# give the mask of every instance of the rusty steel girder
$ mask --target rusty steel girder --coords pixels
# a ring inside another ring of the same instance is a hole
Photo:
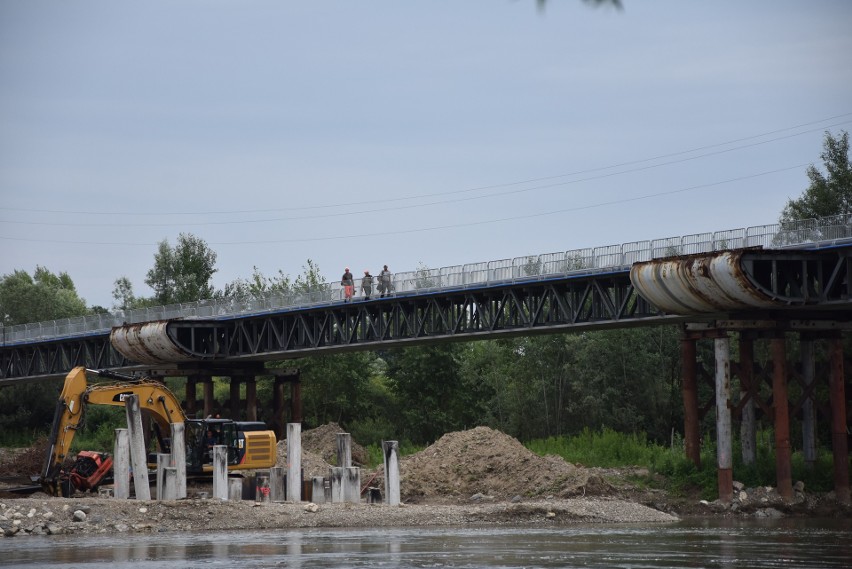
[[[630,273],[631,281],[642,296],[655,306],[668,314],[695,315],[724,312],[765,310],[792,307],[811,307],[830,308],[834,305],[844,306],[847,311],[850,297],[850,266],[848,249],[821,252],[745,249],[665,258],[634,264]]]

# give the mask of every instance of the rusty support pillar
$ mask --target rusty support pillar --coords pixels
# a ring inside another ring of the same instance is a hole
[[[234,420],[241,420],[240,406],[241,408],[240,384],[243,378],[232,376],[230,379],[230,398],[229,402],[230,418]]]
[[[681,339],[682,379],[682,393],[684,405],[684,433],[685,451],[687,459],[693,463],[696,467],[700,467],[700,442],[697,384],[696,337],[685,337]]]
[[[845,504],[850,504],[850,491],[849,480],[846,399],[844,380],[843,344],[839,336],[829,340],[830,392],[832,443],[834,470],[834,482],[835,492],[838,502]]]
[[[246,390],[246,421],[257,421],[257,404],[256,381],[256,376],[250,376],[245,378]]]
[[[802,421],[803,457],[807,468],[812,471],[816,462],[816,417],[815,404],[812,394],[804,400],[802,408],[803,417]],[[800,339],[800,350],[802,379],[806,389],[813,387],[815,376],[814,340],[803,335]]]
[[[213,380],[211,376],[205,376],[203,379],[203,393],[204,403],[203,416],[206,417],[212,416],[214,409],[214,399]]]
[[[285,427],[286,422],[284,415],[284,388],[285,380],[276,376],[273,386],[273,410],[271,424],[278,440],[282,440],[286,436]]]
[[[718,482],[719,500],[725,503],[730,503],[733,498],[732,453],[732,430],[730,400],[730,381],[731,375],[729,338],[725,337],[714,338],[715,366],[716,418]]]
[[[739,341],[739,367],[740,389],[740,400],[746,402],[742,405],[741,412],[740,436],[742,460],[745,465],[753,465],[756,460],[756,439],[755,398],[758,392],[755,387],[753,373],[754,369],[753,360],[753,340],[741,334]]]
[[[773,365],[773,395],[777,490],[784,501],[791,501],[793,497],[792,482],[791,454],[789,412],[787,382],[786,345],[784,336],[771,338],[771,346]]]
[[[194,418],[196,414],[197,408],[196,402],[197,396],[196,390],[197,380],[197,376],[191,374],[187,379],[185,390],[185,394],[186,416],[190,418]]]

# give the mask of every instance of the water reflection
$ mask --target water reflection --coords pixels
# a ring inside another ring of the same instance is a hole
[[[285,567],[308,568],[369,567],[632,567],[852,567],[852,520],[779,520],[770,522],[709,520],[665,525],[637,526],[576,526],[541,528],[314,529],[248,532],[159,534],[152,535],[21,537],[3,540],[3,554],[0,558],[0,566],[29,567],[76,567],[120,569],[142,567]]]

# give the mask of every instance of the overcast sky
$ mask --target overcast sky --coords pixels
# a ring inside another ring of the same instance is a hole
[[[358,275],[387,263],[394,272],[430,268],[776,222],[785,202],[807,188],[806,165],[819,165],[825,130],[838,134],[852,125],[852,3],[847,0],[743,1],[623,0],[624,10],[595,8],[578,0],[550,0],[541,12],[534,0],[388,1],[243,0],[89,1],[0,0],[0,275],[41,266],[69,273],[87,304],[111,307],[114,280],[127,275],[140,297],[153,294],[143,282],[159,242],[185,232],[201,237],[218,253],[216,287],[259,270],[297,275],[311,258],[328,280],[337,280],[346,264]]]

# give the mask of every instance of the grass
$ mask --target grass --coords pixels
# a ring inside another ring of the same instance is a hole
[[[716,465],[715,446],[712,442],[703,446],[701,454],[701,467],[697,467],[686,458],[681,441],[676,441],[673,447],[660,445],[648,440],[644,433],[623,434],[607,429],[595,432],[587,429],[577,435],[533,440],[526,444],[527,448],[540,455],[555,454],[572,463],[584,466],[609,468],[633,466],[647,468],[649,475],[636,483],[664,489],[678,496],[699,496],[704,499],[712,500],[718,497],[718,483]],[[764,434],[758,437],[759,444],[755,463],[747,466],[742,463],[738,441],[735,441],[733,470],[734,478],[749,487],[776,485],[776,469],[774,452],[768,443],[772,438]],[[813,469],[806,465],[801,451],[793,453],[791,464],[793,481],[803,481],[808,491],[829,491],[833,489],[833,461],[831,452],[824,450],[819,453]]]

